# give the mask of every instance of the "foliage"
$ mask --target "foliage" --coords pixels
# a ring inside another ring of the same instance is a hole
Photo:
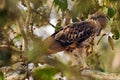
[[[53,80],[53,76],[58,73],[58,70],[57,70],[53,68],[45,68],[41,69],[37,69],[33,71],[35,71],[33,74],[33,75],[35,79],[36,80]]]
[[[52,26],[55,30],[55,32],[59,31],[61,28],[71,23],[71,22],[75,22],[89,18],[89,16],[99,10],[100,10],[107,14],[110,19],[106,28],[106,29],[102,32],[106,34],[104,38],[103,35],[100,39],[94,42],[94,44],[99,43],[98,45],[99,47],[98,48],[94,45],[92,49],[92,51],[90,55],[88,55],[88,60],[87,60],[90,67],[91,68],[105,72],[106,72],[106,68],[102,67],[107,65],[108,72],[113,69],[109,69],[108,66],[111,66],[113,58],[114,57],[111,57],[112,53],[111,49],[116,50],[116,46],[120,45],[116,42],[119,41],[120,35],[120,1],[118,0],[1,0],[0,3],[0,66],[3,67],[8,65],[11,66],[11,64],[22,61],[26,63],[32,62],[36,63],[40,62],[42,64],[49,64],[53,62],[45,62],[48,60],[47,53],[47,47],[43,41],[42,37],[38,37],[35,33],[35,29],[40,29],[41,27]],[[32,74],[34,78],[34,79],[38,80],[37,77],[41,80],[53,80],[53,76],[57,73],[60,72],[67,76],[71,77],[72,76],[67,73],[72,73],[71,68],[67,69],[69,65],[70,66],[72,66],[68,64],[66,69],[60,68],[61,66],[66,67],[61,64],[56,66],[54,62],[54,65],[51,66],[54,68],[50,68],[36,69]],[[77,78],[74,79],[79,79],[77,71],[78,71],[78,68],[74,68],[73,71],[75,71],[72,75]],[[0,80],[2,80],[3,76],[4,75],[0,73]],[[55,22],[52,24],[51,22],[54,17]],[[104,59],[104,55],[107,55],[107,61],[105,56],[105,58]],[[31,75],[31,70],[27,72]],[[50,34],[46,32],[45,34],[43,33],[42,35],[48,34]],[[106,62],[102,61],[103,58]],[[109,42],[104,42],[107,40]],[[77,76],[73,75],[76,74]],[[110,45],[111,48],[109,48]],[[28,77],[27,75],[26,78]]]
[[[57,7],[58,5],[58,10],[61,9],[62,11],[66,11],[68,6],[67,0],[56,0],[52,1],[54,2]]]
[[[3,80],[3,75],[4,74],[0,73],[0,80]]]
[[[108,15],[111,19],[115,14],[115,12],[114,8],[110,8],[112,7],[108,8]]]
[[[78,17],[79,15],[80,19],[84,18],[83,19],[87,18],[87,17],[89,13],[94,13],[92,12],[98,10],[99,6],[98,4],[97,6],[98,3],[91,0],[87,1],[89,0],[76,0],[76,1],[72,8],[71,13],[72,17],[75,18],[73,17]]]

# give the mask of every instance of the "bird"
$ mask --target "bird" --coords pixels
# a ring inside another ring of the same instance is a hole
[[[44,41],[45,44],[47,45],[49,53],[51,54],[54,53],[68,49],[67,48],[67,47],[72,45],[75,44],[75,47],[79,47],[81,44],[82,43],[87,40],[91,37],[93,37],[93,38],[100,35],[101,30],[105,28],[108,20],[108,17],[103,12],[99,11],[97,12],[90,17],[90,19],[88,19],[85,21],[76,22],[68,25],[58,31],[54,33],[46,39]]]
[[[44,43],[47,45],[48,49],[48,54],[52,54],[62,51],[66,51],[70,52],[68,51],[72,52],[73,50],[77,50],[79,54],[83,56],[85,54],[84,49],[87,43],[89,45],[92,40],[94,40],[95,37],[100,35],[102,29],[103,30],[105,28],[108,22],[109,17],[103,12],[102,11],[98,11],[96,12],[89,17],[91,18],[85,19],[87,20],[72,23],[66,26],[54,33],[46,39],[45,38]],[[85,63],[85,61],[82,62]]]

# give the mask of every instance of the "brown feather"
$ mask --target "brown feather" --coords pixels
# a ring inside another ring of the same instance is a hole
[[[93,40],[95,36],[99,35],[102,29],[106,26],[107,22],[107,20],[106,15],[105,15],[102,13],[98,13],[100,12],[96,13],[91,17],[92,18],[85,21],[76,22],[66,26],[66,27],[61,29],[57,32],[53,34],[53,35],[49,37],[44,41],[45,43],[48,47],[50,53],[55,53],[61,51],[63,51],[67,49],[69,50],[69,47],[72,47],[74,50],[76,46],[77,49],[83,42],[92,40],[92,38]],[[74,44],[75,46],[72,45]]]
[[[97,25],[93,22],[95,21],[80,21],[82,22],[77,22],[69,25],[64,28],[60,31],[54,35],[55,40],[61,43],[61,46],[67,46],[71,44],[76,43],[76,44],[79,43],[79,44],[86,40],[88,38],[93,34],[95,33]]]
[[[56,53],[57,52],[63,51],[65,49],[53,38],[55,37],[50,37],[52,36],[48,37],[48,38],[44,40],[44,42],[46,45],[48,49],[48,54]]]

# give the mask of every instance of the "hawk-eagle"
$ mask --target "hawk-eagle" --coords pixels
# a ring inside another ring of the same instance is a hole
[[[103,12],[99,11],[95,13],[96,14],[91,15],[90,19],[88,19],[84,21],[76,22],[68,25],[56,32],[46,39],[44,41],[47,46],[48,46],[48,50],[50,54],[55,53],[61,51],[68,50],[69,46],[70,48],[72,44],[73,45],[73,49],[78,48],[83,46],[82,43],[83,43],[89,40],[89,41],[100,34],[101,30],[104,29],[108,21],[108,17]]]

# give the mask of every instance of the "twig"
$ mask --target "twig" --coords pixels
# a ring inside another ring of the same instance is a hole
[[[28,0],[26,0],[26,4],[27,8],[28,12],[27,10],[27,15],[25,25],[25,27],[29,28],[27,27],[29,27],[30,19],[30,12],[31,10],[30,5],[30,1]]]
[[[78,51],[76,51],[76,55],[77,53],[81,53],[80,56],[81,59],[80,59],[81,63],[83,65],[84,69],[81,70],[81,69],[79,71],[80,71],[80,73],[83,76],[91,78],[100,79],[100,80],[120,80],[120,74],[115,74],[115,73],[106,73],[106,72],[97,71],[97,70],[91,70],[86,66],[85,57],[82,56],[81,54],[86,54],[84,52],[82,52],[82,49],[81,50],[79,48]],[[82,62],[83,60],[84,62]],[[77,49],[76,49],[77,50]],[[79,50],[80,50],[80,51]],[[78,56],[79,56],[79,55]]]
[[[56,27],[51,23],[48,21],[49,24],[54,28]]]
[[[23,51],[18,48],[12,45],[0,45],[0,48],[5,48],[9,47],[13,50],[18,52],[22,52]]]
[[[27,10],[27,15],[26,19],[24,23],[21,22],[21,20],[17,21],[17,23],[18,25],[24,40],[24,49],[25,47],[24,51],[28,46],[28,41],[29,35],[28,34],[29,30],[28,32],[30,21],[30,9],[31,11],[30,5],[30,1],[29,0],[25,0],[25,2],[28,12]],[[24,28],[23,26],[24,24]],[[23,25],[22,26],[22,24],[23,24]],[[25,30],[26,30],[26,31],[25,32]]]
[[[80,74],[83,76],[90,77],[102,80],[120,80],[120,74],[110,73],[102,72],[94,70],[83,69],[85,70],[81,71],[80,70]]]
[[[103,37],[108,34],[102,34],[102,35],[98,41],[97,44],[98,45]]]
[[[21,20],[17,21],[17,24],[19,28],[21,33],[24,40],[24,48],[28,48],[27,47],[27,45],[28,41],[27,36],[24,30],[24,27],[20,24],[23,24],[19,21]],[[24,50],[25,50],[26,49],[24,49]]]

